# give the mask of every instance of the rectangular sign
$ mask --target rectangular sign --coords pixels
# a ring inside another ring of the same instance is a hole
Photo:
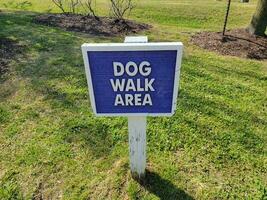
[[[90,97],[91,103],[94,113],[98,116],[170,116],[174,114],[176,107],[176,101],[178,92],[183,43],[115,43],[113,44],[86,44],[82,45],[82,49]]]

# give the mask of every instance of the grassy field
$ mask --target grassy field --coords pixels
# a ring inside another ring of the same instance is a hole
[[[25,46],[24,51],[10,65],[10,73],[0,80],[0,199],[66,199],[204,199],[267,199],[267,61],[256,61],[218,55],[198,48],[190,43],[190,37],[194,32],[206,30],[220,31],[223,24],[226,2],[211,0],[153,0],[139,1],[130,18],[153,25],[153,29],[143,34],[148,35],[151,41],[183,41],[186,47],[183,62],[177,114],[170,118],[148,118],[148,165],[149,173],[147,185],[141,185],[131,179],[129,169],[127,127],[127,118],[95,118],[91,111],[80,47],[84,42],[122,42],[123,38],[100,37],[65,31],[55,28],[38,25],[32,22],[33,17],[40,12],[56,12],[49,0],[32,0],[27,4],[16,4],[23,1],[0,0],[0,36],[10,38]],[[230,28],[246,27],[255,8],[255,0],[248,4],[241,4],[236,0],[233,4],[229,24]],[[108,7],[103,0],[99,0],[98,12],[102,15],[108,12]]]

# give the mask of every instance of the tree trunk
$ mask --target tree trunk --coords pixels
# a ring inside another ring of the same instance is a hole
[[[258,0],[258,3],[256,11],[254,14],[254,15],[248,28],[249,32],[254,35],[264,36],[267,24],[267,0]]]

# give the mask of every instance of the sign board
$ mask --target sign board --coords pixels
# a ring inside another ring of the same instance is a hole
[[[98,116],[170,116],[174,114],[176,107],[176,101],[178,93],[179,82],[183,43],[116,43],[112,44],[86,44],[82,45],[83,55],[91,103],[94,113]]]

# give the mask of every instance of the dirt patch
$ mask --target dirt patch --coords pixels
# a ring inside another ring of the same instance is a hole
[[[44,15],[37,16],[34,21],[37,23],[49,26],[54,26],[62,28],[66,30],[80,32],[88,33],[93,35],[112,36],[119,36],[133,33],[137,33],[151,28],[151,26],[149,25],[128,20],[116,20],[113,18],[104,17],[100,17],[99,20],[91,16],[86,16],[74,14],[42,14]]]
[[[228,55],[260,60],[267,59],[267,37],[252,36],[244,29],[237,29],[233,30],[227,31],[226,36],[224,41],[222,41],[222,32],[202,32],[197,34],[192,37],[191,42],[205,49],[217,52],[224,55]]]
[[[7,71],[8,73],[8,64],[14,59],[15,55],[22,53],[22,46],[20,45],[15,41],[10,39],[4,38],[0,38],[0,77],[2,77]]]

